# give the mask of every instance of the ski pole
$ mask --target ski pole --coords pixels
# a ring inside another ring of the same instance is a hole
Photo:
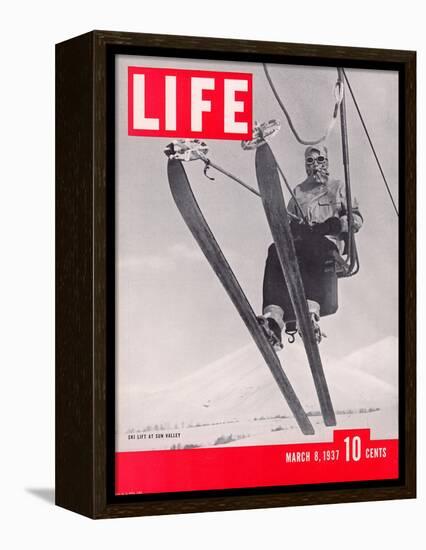
[[[215,168],[215,169],[241,185],[245,188],[247,189],[257,196],[260,197],[260,193],[255,189],[249,185],[244,182],[240,179],[223,168],[209,160],[200,159],[209,167]]]
[[[201,158],[206,165],[213,168],[235,181],[248,190],[260,198],[262,197],[259,192],[255,189],[237,177],[220,166],[207,159]],[[300,212],[303,220],[307,223],[307,221],[296,198],[295,198],[293,193],[283,172],[278,163],[276,163],[279,171],[286,186],[294,200],[296,205]],[[300,220],[296,215],[291,213],[287,211],[288,216],[299,222]]]

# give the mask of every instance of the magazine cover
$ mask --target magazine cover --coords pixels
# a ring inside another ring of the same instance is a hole
[[[395,479],[399,476],[398,327],[398,75],[396,71],[122,55],[115,56],[115,162],[116,350],[115,363],[116,495],[275,487]]]

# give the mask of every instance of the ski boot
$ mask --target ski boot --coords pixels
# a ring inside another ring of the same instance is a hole
[[[255,149],[276,135],[282,126],[278,120],[274,119],[264,123],[260,123],[255,121],[253,129],[252,140],[243,140],[241,143],[241,147],[245,150],[250,150]]]
[[[258,321],[271,345],[276,352],[283,350],[282,335],[282,331],[284,327],[284,323],[283,319],[284,313],[280,306],[270,305],[264,309],[263,315],[257,317]]]
[[[196,160],[204,160],[207,158],[208,150],[206,143],[197,139],[192,140],[188,139],[176,139],[165,147],[164,152],[167,157],[171,159],[184,161],[185,162]]]
[[[277,322],[271,317],[262,316],[258,316],[257,318],[268,340],[276,352],[283,350],[283,346],[281,334],[281,330]]]
[[[307,299],[307,301],[314,334],[317,345],[321,342],[323,338],[328,336],[321,330],[321,328],[319,323],[320,319],[320,307],[318,303],[312,300]]]
[[[315,313],[311,313],[311,320],[313,328],[316,341],[319,345],[323,338],[328,336],[321,330],[321,328],[319,324],[319,317]]]

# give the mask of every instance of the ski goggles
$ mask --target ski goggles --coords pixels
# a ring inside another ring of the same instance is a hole
[[[311,165],[315,163],[316,161],[318,164],[322,164],[326,162],[328,158],[322,155],[319,155],[319,156],[315,158],[313,157],[308,157],[304,160],[307,165]]]

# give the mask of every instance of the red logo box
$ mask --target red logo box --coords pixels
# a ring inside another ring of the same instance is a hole
[[[128,135],[135,136],[166,137],[241,140],[252,139],[252,73],[242,73],[158,68],[132,67],[128,67]]]

